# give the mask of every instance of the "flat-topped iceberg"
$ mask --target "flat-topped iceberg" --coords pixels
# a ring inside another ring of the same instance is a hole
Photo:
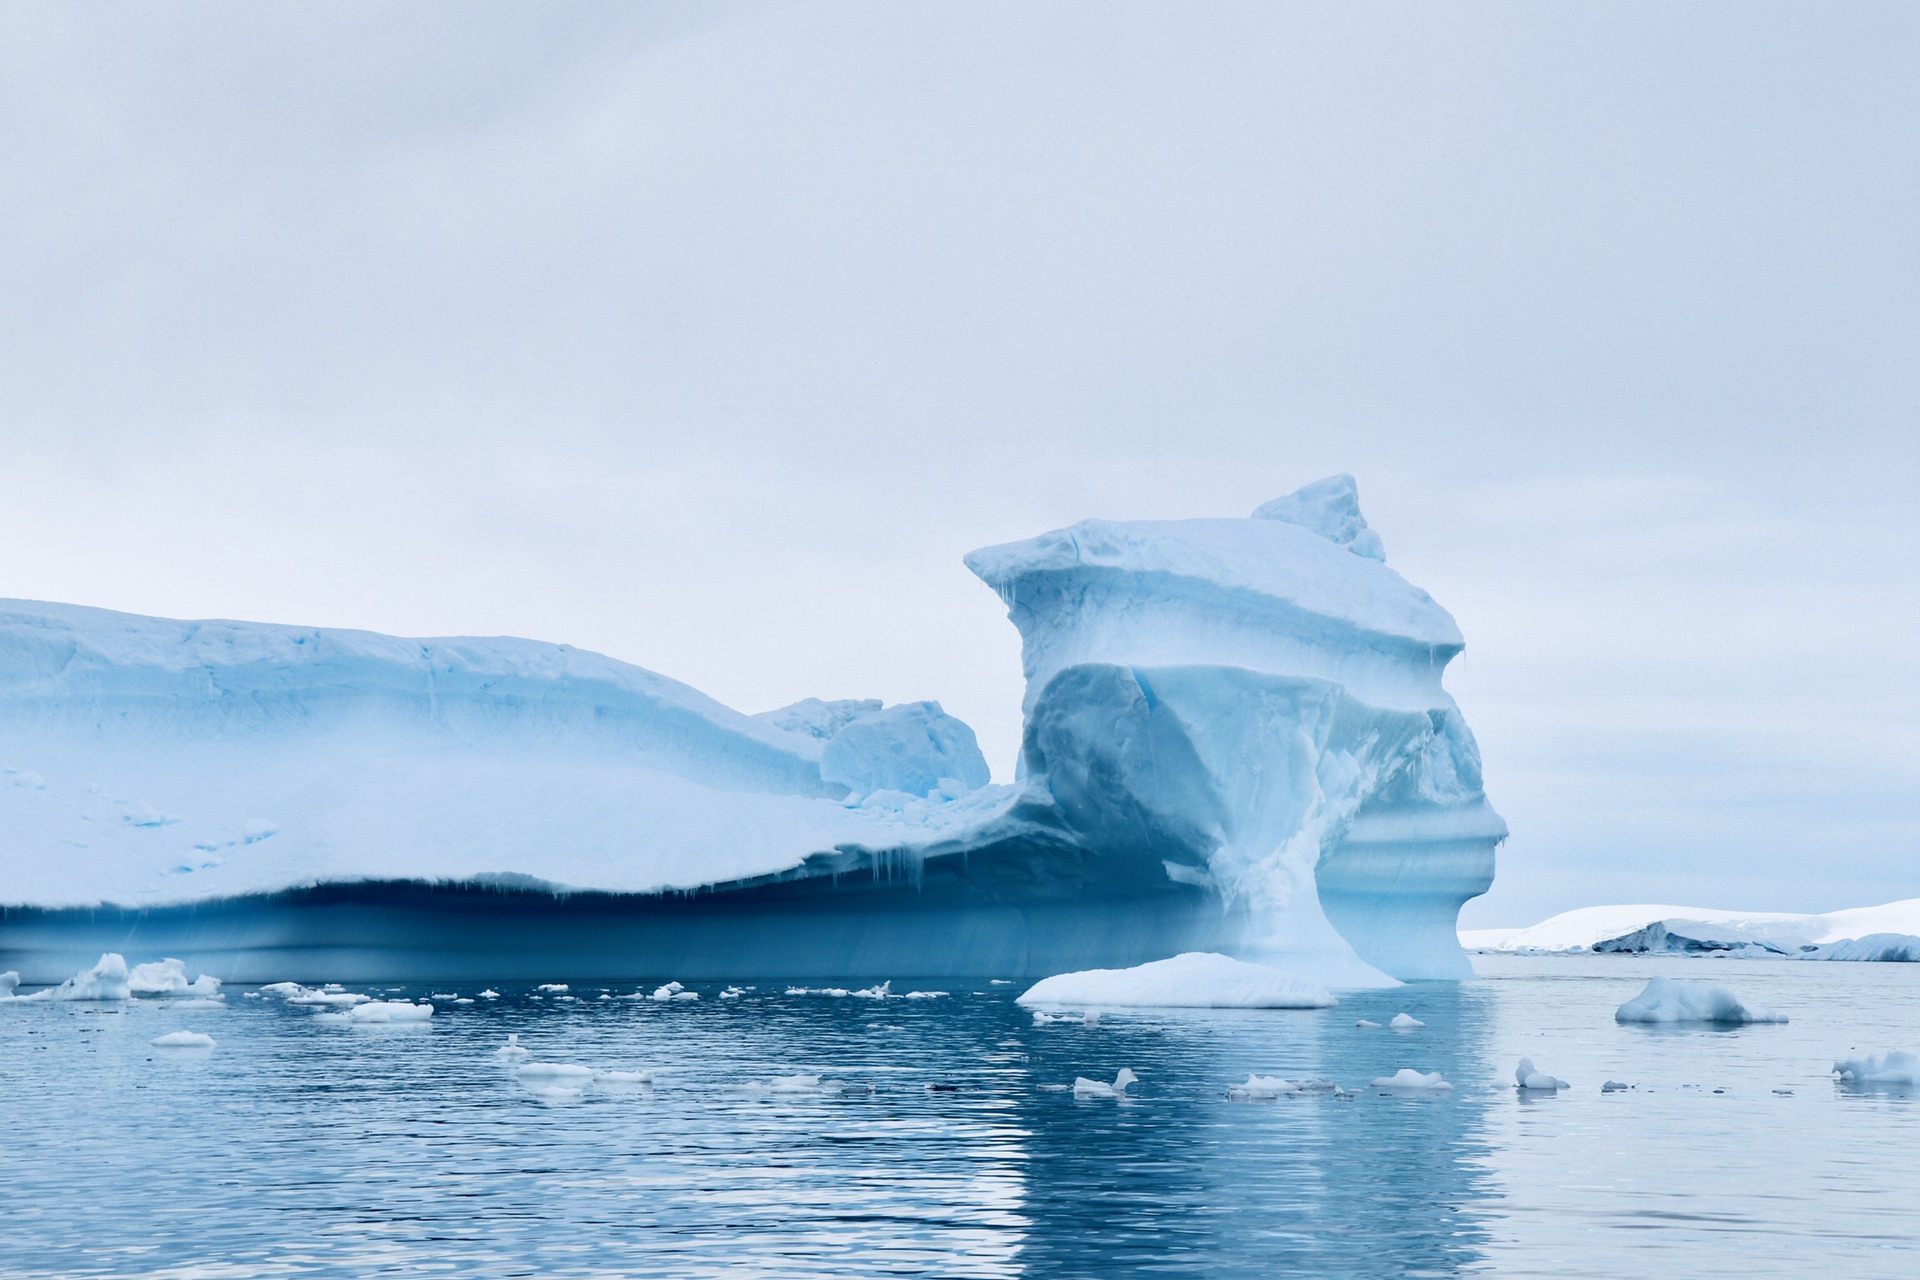
[[[1304,1009],[1332,1007],[1336,998],[1323,988],[1271,968],[1214,953],[1189,953],[1125,969],[1099,969],[1056,975],[1034,985],[1016,1000],[1021,1005],[1061,1005],[1079,1007],[1259,1008]]]
[[[1441,682],[1462,638],[1447,611],[1387,567],[1346,476],[1265,505],[1251,518],[1084,524],[968,556],[1020,628],[1028,685],[1016,783],[993,786],[971,730],[932,702],[807,701],[747,716],[666,677],[570,646],[506,638],[402,639],[362,632],[237,622],[179,622],[51,603],[0,602],[0,960],[45,983],[113,943],[231,979],[681,974],[686,977],[1011,974],[1030,978],[1206,951],[1269,963],[1321,985],[1358,986],[1468,972],[1452,931],[1460,903],[1487,888],[1504,826],[1485,801],[1474,739]]]

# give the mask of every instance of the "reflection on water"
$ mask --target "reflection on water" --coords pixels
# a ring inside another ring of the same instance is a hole
[[[1353,997],[1331,1012],[1110,1014],[1096,1025],[1034,1025],[1006,985],[960,984],[944,999],[878,1001],[756,990],[737,1000],[601,1000],[597,985],[573,983],[574,1000],[503,986],[501,1000],[447,1006],[427,1025],[354,1026],[234,992],[229,1011],[41,1005],[0,1009],[0,1083],[8,1192],[0,1271],[9,1275],[269,1276],[404,1273],[523,1275],[1339,1276],[1784,1274],[1843,1264],[1856,1276],[1915,1272],[1911,1151],[1920,1131],[1911,1097],[1836,1089],[1823,1073],[1835,1051],[1913,1043],[1920,966],[1713,963],[1709,974],[1788,1010],[1790,1026],[1658,1035],[1613,1025],[1610,1011],[1655,970],[1700,976],[1711,962],[1595,959],[1485,962],[1486,980]],[[1457,1086],[1452,1095],[1228,1101],[1224,1087],[1252,1072],[1357,1085],[1402,1067],[1439,1071]],[[601,1082],[579,1096],[534,1094],[491,1057],[513,1031],[543,1059],[655,1074],[655,1083]],[[1578,1086],[1561,1097],[1517,1097],[1510,1072],[1521,1053]],[[1129,1100],[1077,1098],[1063,1086],[1128,1066],[1141,1076]],[[148,1040],[184,1026],[215,1035],[213,1051],[158,1051]],[[1409,1034],[1353,1027],[1404,1009],[1428,1024]],[[1637,1088],[1602,1095],[1609,1076]]]

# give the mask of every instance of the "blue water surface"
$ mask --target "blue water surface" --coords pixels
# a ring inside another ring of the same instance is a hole
[[[1845,1050],[1920,1047],[1920,966],[1630,958],[1476,958],[1481,979],[1352,996],[1330,1011],[1110,1011],[1096,1025],[1037,1025],[1010,985],[950,982],[942,998],[879,1000],[788,992],[764,980],[737,1000],[699,983],[700,1000],[619,999],[635,989],[559,976],[570,996],[500,984],[500,999],[438,1005],[424,1025],[357,1025],[229,988],[229,1009],[183,1009],[162,1001],[0,1007],[0,1275],[40,1277],[519,1276],[1362,1277],[1445,1276],[1909,1276],[1920,1274],[1920,1097],[1836,1085],[1829,1067]],[[1719,981],[1791,1015],[1787,1026],[1659,1031],[1615,1025],[1611,1011],[1654,973]],[[1359,1086],[1402,1067],[1441,1072],[1456,1088],[1445,1095],[1231,1101],[1225,1087],[1252,1072]],[[592,1084],[577,1101],[535,1093],[492,1057],[511,1032],[546,1060],[654,1074],[654,1084]],[[1558,1097],[1517,1094],[1511,1072],[1521,1054],[1576,1086]],[[1141,1077],[1125,1101],[1074,1096],[1075,1076],[1109,1079],[1123,1066]],[[151,1038],[184,1027],[216,1037],[213,1050],[155,1050]],[[379,997],[477,996],[473,989],[369,987]],[[1354,1027],[1405,1010],[1427,1023],[1412,1033]],[[818,1074],[818,1091],[774,1092],[773,1080]]]

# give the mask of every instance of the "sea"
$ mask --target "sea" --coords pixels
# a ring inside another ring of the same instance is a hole
[[[548,984],[356,986],[374,999],[431,1001],[435,1014],[419,1023],[367,1023],[234,986],[219,1009],[159,1001],[0,1005],[0,1274],[9,1277],[898,1277],[1914,1277],[1920,1269],[1920,1095],[1835,1081],[1831,1064],[1852,1051],[1920,1047],[1920,965],[1610,956],[1480,957],[1475,979],[1348,995],[1333,1009],[1301,1011],[1133,1010],[1043,1024],[994,976],[935,983],[760,978],[686,986],[697,999],[652,999],[654,986],[555,973]],[[1612,1012],[1656,975],[1716,982],[1789,1016],[1786,1025],[1654,1029],[1616,1024]],[[536,1061],[625,1074],[531,1077],[498,1056],[513,1035]],[[1251,1074],[1335,1085],[1255,1101],[1229,1093]],[[1403,1068],[1442,1075],[1450,1090],[1386,1092],[1370,1084]],[[1556,1094],[1517,1091],[1513,1073],[1521,1056],[1572,1086]],[[156,1049],[151,1040],[184,1029],[213,1037],[211,1049]],[[1109,1084],[1123,1067],[1139,1078],[1118,1096],[1074,1089],[1076,1078]],[[1364,1027],[1407,1012],[1423,1027]]]

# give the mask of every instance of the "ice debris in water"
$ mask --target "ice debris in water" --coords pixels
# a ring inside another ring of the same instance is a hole
[[[182,960],[169,958],[135,966],[129,972],[129,990],[132,995],[147,997],[195,997],[209,1000],[218,996],[222,983],[220,979],[202,973],[189,983]]]
[[[1392,1076],[1376,1078],[1371,1083],[1376,1088],[1400,1092],[1443,1092],[1453,1090],[1453,1085],[1445,1080],[1439,1072],[1423,1073],[1411,1068],[1402,1068]]]
[[[1121,1068],[1111,1084],[1083,1077],[1076,1078],[1073,1085],[1073,1092],[1076,1097],[1103,1097],[1122,1098],[1127,1096],[1127,1088],[1139,1079],[1130,1068]]]
[[[123,956],[117,953],[105,953],[92,968],[72,976],[57,986],[22,996],[10,994],[11,987],[0,983],[0,1000],[12,1002],[117,1001],[130,999],[129,972]],[[10,971],[9,975],[17,986],[18,976]]]
[[[720,993],[720,998],[730,1000],[741,998],[745,993],[745,989],[738,986],[729,986]]]
[[[1034,1026],[1042,1026],[1060,1024],[1069,1024],[1095,1026],[1101,1021],[1099,1011],[1088,1011],[1084,1013],[1054,1012],[1037,1009],[1033,1011]]]
[[[563,983],[545,983],[537,986],[536,990],[548,993],[565,993],[569,991],[569,984]]]
[[[1410,1031],[1424,1028],[1426,1024],[1405,1012],[1401,1012],[1395,1015],[1388,1024],[1389,1028],[1399,1031]]]
[[[1615,1016],[1617,1022],[1648,1024],[1707,1023],[1725,1025],[1739,1025],[1757,1023],[1786,1023],[1788,1019],[1760,1005],[1744,1003],[1727,988],[1703,982],[1655,977],[1650,980],[1640,994],[1618,1007]]]
[[[1302,1087],[1281,1077],[1267,1076],[1250,1073],[1245,1083],[1230,1085],[1227,1090],[1228,1097],[1237,1100],[1274,1100],[1281,1096],[1303,1092]]]
[[[1572,1087],[1567,1082],[1542,1072],[1537,1071],[1531,1059],[1522,1057],[1514,1073],[1518,1089],[1524,1091],[1537,1091],[1552,1092]]]
[[[1630,1084],[1609,1079],[1602,1084],[1601,1093],[1611,1093],[1628,1091],[1635,1087]]]
[[[1912,1087],[1920,1086],[1920,1056],[1911,1051],[1893,1050],[1882,1053],[1859,1055],[1836,1061],[1832,1069],[1842,1082],[1857,1084],[1876,1084]]]
[[[20,976],[18,971],[0,972],[0,998],[10,997],[13,991],[19,986]]]
[[[161,1048],[184,1048],[197,1049],[214,1047],[216,1042],[211,1036],[188,1030],[181,1030],[155,1037],[149,1042],[151,1046]]]
[[[1354,1025],[1356,1029],[1379,1029],[1384,1025],[1376,1021],[1362,1018],[1356,1021]]]
[[[479,998],[492,1000],[500,998],[500,993],[489,988],[478,993]]]
[[[1017,999],[1021,1005],[1094,1005],[1123,1007],[1328,1008],[1337,1002],[1328,991],[1276,969],[1208,952],[1188,952],[1171,958],[1122,969],[1095,969],[1052,976],[1037,983]]]
[[[509,1063],[519,1063],[529,1061],[533,1056],[531,1051],[518,1043],[518,1033],[509,1033],[508,1043],[495,1051],[493,1056],[498,1060]]]
[[[369,1001],[353,1006],[347,1016],[355,1023],[401,1023],[424,1022],[434,1015],[434,1006],[425,1003],[417,1004],[406,1001]]]
[[[583,1082],[591,1080],[595,1074],[592,1068],[580,1064],[562,1063],[527,1062],[515,1068],[515,1076],[523,1081],[568,1082]]]
[[[672,1000],[695,1000],[699,999],[698,993],[685,990],[684,985],[676,981],[672,981],[660,987],[653,991],[650,998],[655,1001],[665,1002]]]

